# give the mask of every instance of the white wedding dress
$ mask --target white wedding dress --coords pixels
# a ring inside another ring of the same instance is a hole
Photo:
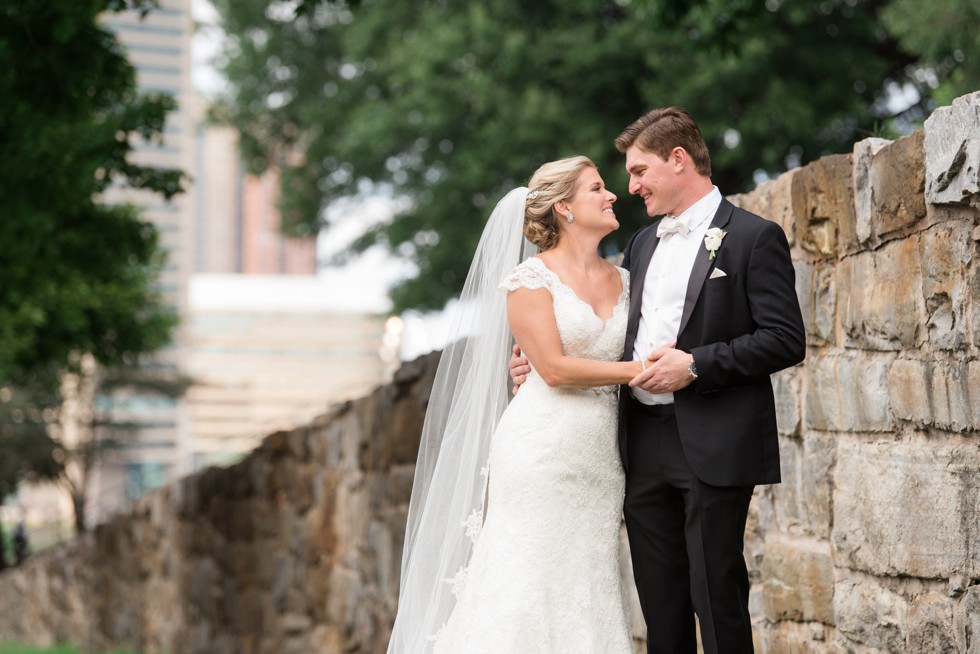
[[[451,580],[458,602],[449,619],[435,637],[433,654],[632,654],[628,617],[621,586],[619,558],[624,479],[617,443],[617,386],[583,389],[551,388],[533,370],[503,415],[491,440],[488,468],[487,514],[481,528],[478,513],[463,527],[475,542],[469,565]],[[621,270],[623,291],[611,317],[605,323],[537,257],[518,265],[500,286],[509,291],[522,287],[549,290],[564,351],[569,356],[614,361],[621,357],[628,312],[628,272]]]

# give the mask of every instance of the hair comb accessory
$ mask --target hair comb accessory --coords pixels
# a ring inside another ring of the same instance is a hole
[[[531,191],[527,194],[527,199],[529,200],[533,200],[537,198],[540,194],[540,190],[536,189]]]

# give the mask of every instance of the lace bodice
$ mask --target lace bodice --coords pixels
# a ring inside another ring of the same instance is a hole
[[[625,330],[628,316],[629,274],[627,270],[620,268],[622,291],[610,318],[604,321],[597,315],[589,304],[579,298],[540,258],[531,257],[516,267],[500,284],[500,289],[512,291],[522,287],[534,290],[544,288],[552,295],[556,322],[565,355],[598,360],[614,361],[620,359],[623,351]]]

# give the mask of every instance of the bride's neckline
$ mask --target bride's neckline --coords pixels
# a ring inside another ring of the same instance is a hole
[[[591,303],[587,302],[580,297],[573,288],[563,281],[559,275],[552,269],[547,264],[544,260],[537,256],[532,256],[527,261],[536,261],[554,277],[559,284],[569,291],[574,298],[582,304],[590,308],[593,315],[605,324],[609,320],[616,315],[617,310],[622,306],[624,296],[627,292],[626,285],[624,284],[622,272],[619,272],[619,278],[621,289],[617,301],[608,317],[603,318]]]

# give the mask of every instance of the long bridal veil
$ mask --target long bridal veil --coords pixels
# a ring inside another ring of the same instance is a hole
[[[398,610],[387,654],[422,654],[431,650],[434,637],[450,616],[456,601],[454,593],[464,577],[472,546],[483,519],[490,438],[509,400],[509,374],[507,365],[512,341],[506,315],[506,294],[497,287],[511,270],[538,249],[523,238],[523,222],[528,188],[522,187],[510,191],[497,205],[486,224],[469,271],[450,330],[450,344],[444,349],[435,377],[423,429],[408,516],[403,556]]]

